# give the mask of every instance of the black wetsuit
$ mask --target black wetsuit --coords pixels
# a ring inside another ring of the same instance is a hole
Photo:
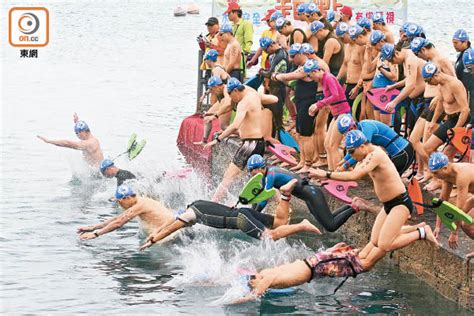
[[[323,59],[324,55],[324,51],[326,42],[330,39],[333,38],[338,42],[340,46],[340,50],[339,52],[332,55],[328,65],[330,69],[330,72],[335,76],[337,76],[341,67],[342,67],[344,60],[344,45],[341,40],[337,37],[335,36],[333,32],[329,32],[331,33],[328,33],[327,37],[321,41],[318,41],[318,50],[315,54],[322,59]]]
[[[457,78],[462,82],[467,91],[469,95],[469,99],[468,100],[470,109],[471,117],[471,124],[474,124],[474,75],[470,71],[465,68],[462,58],[464,51],[461,51],[458,56],[455,65],[455,69]],[[470,43],[468,46],[471,47]]]
[[[264,185],[266,189],[274,188],[278,189],[293,179],[297,179],[298,183],[293,190],[292,195],[306,202],[306,204],[310,212],[321,225],[329,232],[334,232],[348,220],[356,211],[348,205],[344,205],[332,213],[321,189],[314,185],[310,184],[304,179],[293,173],[278,167],[269,167],[264,178]],[[257,210],[266,206],[266,201],[258,204]]]
[[[116,173],[115,177],[117,180],[117,186],[119,186],[125,182],[127,180],[136,179],[136,176],[132,173],[129,171],[121,169],[118,169],[120,170]]]
[[[294,102],[297,110],[296,125],[296,129],[298,134],[302,136],[308,137],[313,135],[314,131],[314,117],[310,116],[308,112],[311,105],[317,102],[317,90],[318,84],[314,81],[305,81],[300,79],[296,81],[295,91],[294,93],[295,97]]]

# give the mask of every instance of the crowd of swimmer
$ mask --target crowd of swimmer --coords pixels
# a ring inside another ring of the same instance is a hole
[[[306,219],[299,223],[289,224],[289,203],[293,195],[305,202],[311,215],[329,232],[335,231],[357,212],[365,211],[377,214],[368,244],[363,249],[354,249],[343,243],[293,263],[260,271],[250,278],[251,293],[249,299],[262,295],[269,288],[284,288],[301,284],[317,277],[332,276],[352,276],[368,271],[389,252],[405,247],[418,240],[426,240],[437,248],[441,222],[437,221],[434,232],[428,224],[407,225],[414,208],[403,179],[404,172],[413,174],[415,160],[418,164],[418,177],[433,178],[432,187],[442,187],[440,198],[448,201],[453,187],[457,188],[456,206],[474,216],[474,169],[469,162],[452,163],[456,151],[447,142],[449,129],[468,125],[473,116],[473,89],[474,55],[467,32],[461,29],[453,35],[453,46],[460,53],[455,66],[427,39],[422,26],[407,22],[401,29],[398,44],[381,16],[376,14],[371,21],[365,18],[352,22],[352,9],[346,6],[325,17],[314,3],[298,6],[298,18],[308,23],[308,30],[296,28],[277,11],[270,9],[264,19],[269,27],[260,40],[260,48],[255,55],[248,57],[253,35],[251,24],[242,19],[242,9],[232,2],[226,12],[232,24],[219,25],[218,18],[212,17],[206,23],[209,32],[205,40],[206,51],[202,67],[209,72],[208,91],[213,104],[204,116],[204,138],[198,143],[208,147],[215,146],[230,136],[239,135],[240,144],[211,201],[198,200],[191,203],[185,210],[172,211],[156,200],[137,195],[132,187],[121,181],[135,177],[131,173],[118,169],[112,160],[104,159],[98,141],[91,133],[87,125],[75,116],[75,130],[80,142],[61,140],[55,141],[40,137],[45,142],[82,151],[87,162],[107,177],[117,177],[118,185],[115,197],[124,210],[122,214],[99,224],[78,228],[82,240],[93,239],[117,229],[137,216],[149,225],[148,237],[140,249],[145,249],[172,236],[182,229],[197,223],[221,229],[237,229],[256,239],[269,238],[276,240],[303,231],[320,234],[319,230]],[[272,216],[265,212],[267,202],[241,207],[221,204],[233,182],[244,170],[252,175],[263,174],[263,187],[278,189],[276,212]],[[375,195],[383,205],[381,209],[360,198],[332,212],[318,183],[320,179],[356,181],[368,175],[373,182]],[[270,165],[264,156],[268,144],[279,144],[278,133],[283,127],[284,106],[290,113],[289,129],[296,128],[296,137],[301,149],[301,159],[298,165],[288,170],[285,165]],[[401,89],[400,93],[382,109],[376,109],[365,96],[371,88]],[[260,55],[263,87],[258,91],[244,84],[245,68],[256,64]],[[211,123],[217,118],[222,130],[209,141]],[[458,225],[470,238],[474,238],[474,226]],[[457,231],[450,235],[449,246],[457,247]],[[353,112],[354,101],[361,92],[361,107]],[[399,107],[404,107],[406,115],[402,121]],[[293,80],[297,83],[290,88],[287,83]],[[232,109],[236,115],[231,122]]]

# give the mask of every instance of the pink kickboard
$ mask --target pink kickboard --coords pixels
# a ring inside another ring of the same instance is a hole
[[[184,168],[179,170],[171,172],[167,172],[165,173],[165,177],[169,179],[176,178],[185,178],[194,170],[191,168]]]
[[[269,152],[270,151],[278,158],[282,161],[287,163],[293,166],[297,165],[297,160],[291,155],[297,152],[294,148],[281,144],[273,144],[269,146],[268,145]]]
[[[385,108],[388,103],[396,96],[400,94],[400,91],[396,89],[393,89],[387,92],[386,93],[385,88],[376,88],[369,90],[367,93],[367,97],[372,104],[376,107],[381,110],[386,111]],[[395,111],[394,110],[389,113],[394,113]]]
[[[357,182],[351,181],[347,182],[345,181],[329,180],[325,180],[321,182],[321,185],[333,196],[348,204],[352,204],[352,198],[346,195],[349,189],[349,188],[354,187],[354,188],[358,186]]]

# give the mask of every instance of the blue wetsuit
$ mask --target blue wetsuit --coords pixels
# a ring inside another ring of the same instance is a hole
[[[349,219],[350,216],[356,212],[348,205],[343,206],[332,213],[322,191],[319,187],[309,184],[307,180],[302,178],[298,175],[281,168],[272,166],[267,168],[263,182],[264,187],[267,189],[274,188],[278,189],[293,179],[297,179],[298,183],[293,190],[292,195],[303,200],[306,204],[310,212],[315,218],[327,231],[334,232]],[[257,204],[257,211],[262,209],[266,206],[267,201]]]
[[[405,138],[401,137],[392,129],[384,123],[374,120],[363,120],[357,124],[357,129],[363,132],[363,133],[367,138],[368,142],[381,147],[384,148],[388,155],[396,166],[397,170],[400,174],[407,170],[415,157],[413,147]],[[348,154],[343,159],[347,162],[343,165],[347,168],[356,164],[357,161]]]

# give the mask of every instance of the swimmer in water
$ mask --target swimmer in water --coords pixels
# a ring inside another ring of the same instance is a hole
[[[117,181],[117,187],[118,187],[128,180],[136,179],[136,176],[128,170],[120,169],[119,168],[115,166],[114,161],[110,159],[105,159],[100,162],[100,164],[99,169],[102,175],[108,178],[116,177]]]
[[[113,231],[121,227],[134,218],[138,217],[140,221],[144,226],[144,231],[148,234],[155,230],[159,230],[167,226],[173,222],[175,218],[173,212],[158,201],[149,198],[138,196],[130,186],[126,184],[122,184],[117,188],[115,197],[120,206],[124,209],[123,213],[96,225],[81,227],[77,230],[81,240],[90,240]]]
[[[81,141],[61,140],[51,140],[45,137],[37,135],[37,137],[42,140],[46,143],[52,144],[60,147],[64,147],[82,151],[84,159],[88,164],[96,170],[99,168],[100,161],[104,159],[102,151],[100,145],[99,141],[96,137],[92,135],[88,126],[84,121],[80,121],[76,113],[75,112],[73,117],[75,125],[74,130],[76,135]]]

